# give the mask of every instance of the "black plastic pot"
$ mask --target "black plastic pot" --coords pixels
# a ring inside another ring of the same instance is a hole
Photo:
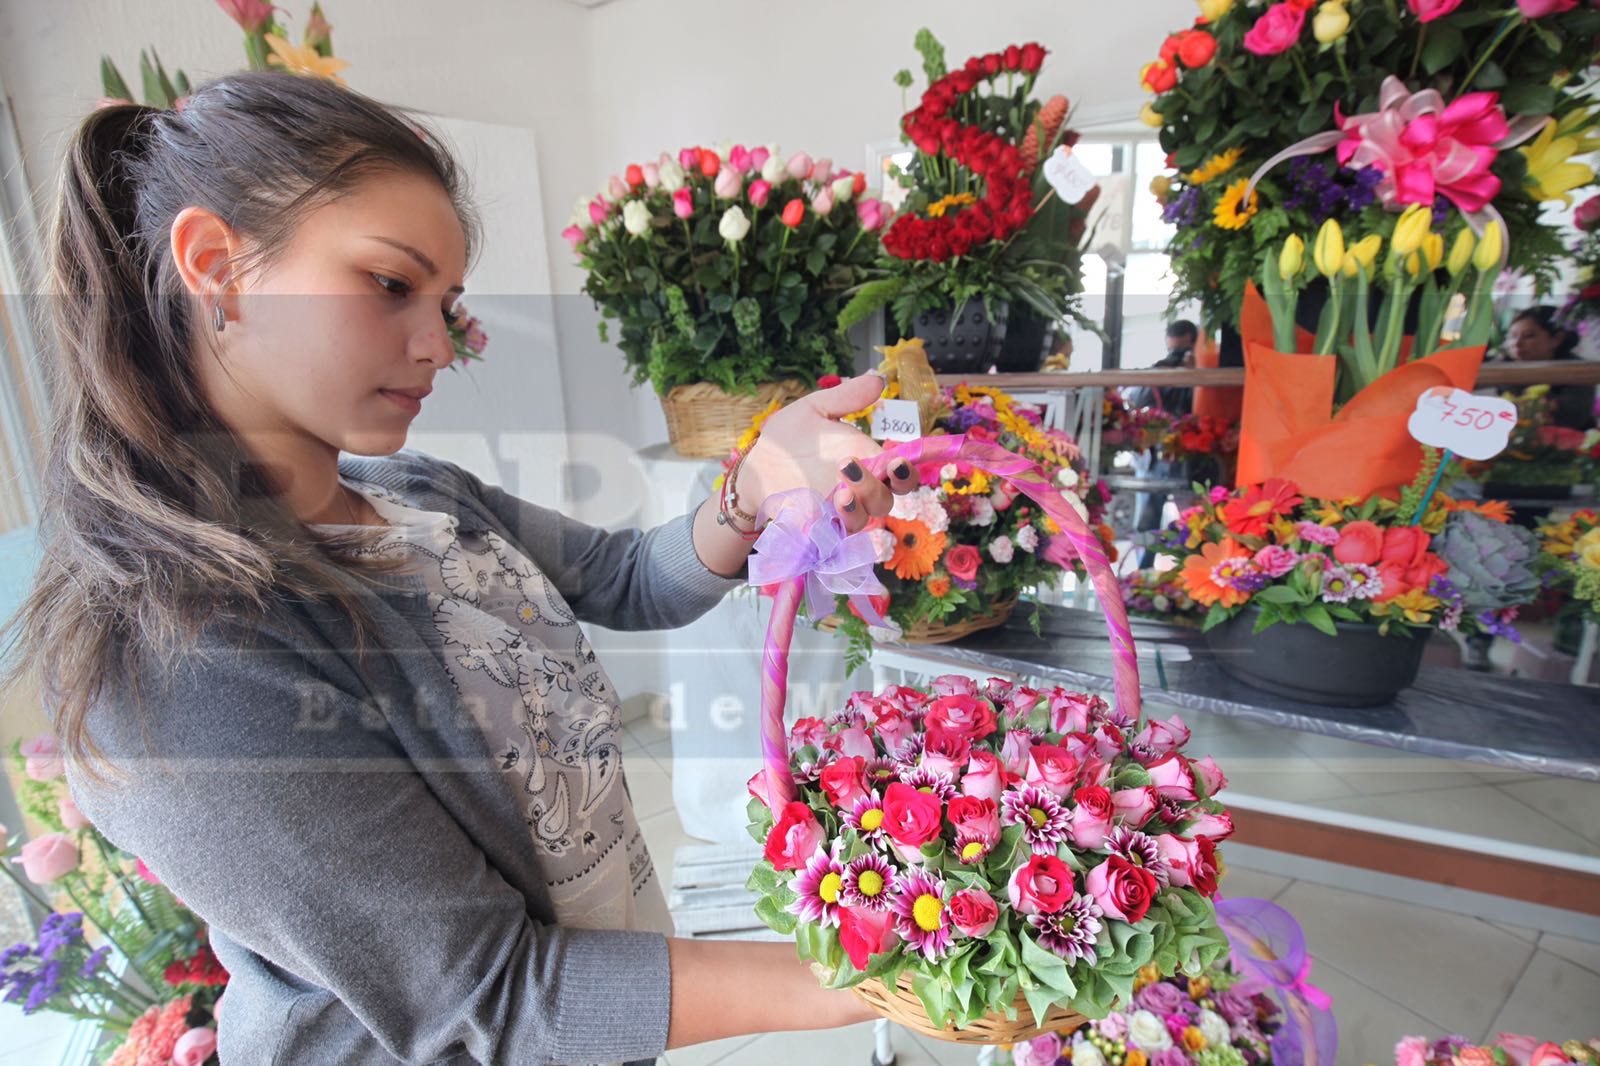
[[[1384,704],[1414,682],[1428,641],[1426,635],[1382,636],[1376,624],[1335,622],[1339,636],[1333,638],[1306,623],[1272,625],[1258,634],[1251,634],[1260,610],[1250,607],[1205,633],[1206,641],[1219,668],[1231,677],[1253,687],[1306,702],[1332,706],[1363,707]]]
[[[1004,339],[994,364],[998,373],[1029,373],[1038,371],[1044,359],[1053,351],[1057,338],[1057,331],[1053,323],[1026,305],[1017,304],[1009,308]]]
[[[968,300],[952,314],[948,309],[919,314],[912,326],[912,335],[923,340],[930,367],[937,373],[984,373],[1002,350],[1007,330],[1007,309],[1003,303],[997,304],[992,319],[981,300]]]

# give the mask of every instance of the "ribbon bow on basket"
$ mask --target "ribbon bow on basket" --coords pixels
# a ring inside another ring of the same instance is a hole
[[[1276,993],[1285,1011],[1287,1022],[1270,1040],[1273,1066],[1332,1066],[1337,1048],[1337,1028],[1327,993],[1308,982],[1312,963],[1300,925],[1286,909],[1263,899],[1218,899],[1216,905],[1218,921],[1229,940],[1236,970]]]

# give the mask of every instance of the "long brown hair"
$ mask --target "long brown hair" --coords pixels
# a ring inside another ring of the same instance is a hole
[[[477,230],[458,166],[433,135],[382,104],[325,80],[282,73],[249,72],[225,76],[196,89],[179,112],[128,104],[97,109],[78,126],[66,158],[50,244],[49,330],[53,337],[52,407],[40,523],[41,559],[32,592],[6,627],[15,656],[8,681],[36,669],[59,743],[97,779],[103,754],[88,731],[88,714],[109,683],[127,684],[143,715],[138,681],[153,663],[166,665],[221,611],[259,619],[282,597],[337,603],[355,626],[358,653],[371,625],[358,587],[340,577],[363,564],[350,552],[373,534],[322,535],[299,521],[204,396],[194,364],[209,322],[178,276],[168,243],[173,218],[187,206],[209,209],[243,237],[250,253],[226,266],[233,277],[265,266],[286,246],[302,217],[382,173],[416,173],[436,178],[456,207],[471,248]]]

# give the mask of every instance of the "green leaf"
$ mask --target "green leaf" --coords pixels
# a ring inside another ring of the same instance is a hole
[[[761,898],[754,908],[756,916],[775,932],[786,936],[796,933],[797,920],[796,916],[786,911],[779,905],[774,897],[769,895]]]
[[[1300,604],[1308,601],[1309,597],[1286,585],[1274,585],[1263,589],[1256,594],[1255,598],[1266,603],[1285,604]]]
[[[104,93],[107,97],[132,101],[134,97],[116,66],[109,57],[103,55],[101,59],[101,74]]]
[[[1435,74],[1448,66],[1460,56],[1464,45],[1464,38],[1460,30],[1444,20],[1438,20],[1428,27],[1428,36],[1423,48],[1421,57],[1423,69],[1430,75]]]
[[[1506,87],[1501,96],[1502,105],[1508,113],[1526,115],[1545,115],[1550,113],[1554,107],[1557,99],[1557,90],[1551,85],[1525,82],[1517,82]]]
[[[746,889],[763,896],[770,895],[777,890],[779,883],[778,876],[774,868],[765,860],[755,865],[746,883]]]
[[[1202,632],[1208,631],[1231,617],[1231,612],[1219,602],[1211,605],[1202,624]]]
[[[950,999],[946,984],[942,977],[935,977],[919,973],[912,977],[912,989],[921,1001],[929,1018],[936,1026],[942,1026],[950,1012]]]
[[[1330,636],[1337,636],[1337,629],[1334,622],[1325,607],[1320,604],[1314,604],[1305,608],[1301,615],[1304,620],[1320,631]]]
[[[1064,960],[1039,946],[1031,936],[1024,934],[1020,936],[1022,966],[1040,982],[1053,990],[1066,996],[1071,996],[1075,989]]]
[[[1061,993],[1047,986],[1041,985],[1031,986],[1024,984],[1023,992],[1034,1018],[1036,1026],[1043,1027],[1050,1008],[1057,1002],[1065,998]]]

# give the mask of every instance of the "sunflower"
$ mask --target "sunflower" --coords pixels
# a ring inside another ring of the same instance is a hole
[[[1242,229],[1257,212],[1259,208],[1259,193],[1250,192],[1248,202],[1245,201],[1245,194],[1249,184],[1249,178],[1241,178],[1229,185],[1223,193],[1214,210],[1213,219],[1217,227],[1233,230]]]
[[[1235,147],[1213,156],[1196,169],[1184,175],[1184,180],[1192,185],[1203,184],[1232,170],[1237,164],[1243,153],[1243,148]]]
[[[958,194],[949,195],[936,202],[929,205],[926,211],[929,217],[937,218],[941,217],[952,207],[971,205],[976,202],[976,196],[970,192]]]
[[[988,495],[990,491],[989,479],[983,470],[974,468],[966,475],[943,481],[941,488],[947,496],[968,495]]]
[[[901,580],[916,581],[930,574],[946,547],[946,534],[932,532],[920,520],[885,517],[885,525],[896,537],[893,553],[887,565]]]

